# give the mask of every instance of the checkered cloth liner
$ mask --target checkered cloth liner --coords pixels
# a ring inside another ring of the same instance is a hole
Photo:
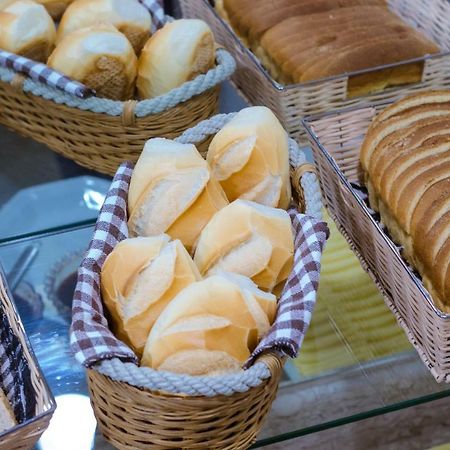
[[[95,91],[55,70],[45,64],[31,60],[25,57],[8,52],[4,50],[0,50],[0,65],[25,75],[36,81],[42,82],[49,86],[65,91],[67,93],[84,99],[95,95]],[[166,21],[162,1],[154,0],[138,0],[150,11],[152,18],[152,33],[163,26]]]
[[[22,423],[34,417],[36,405],[36,395],[32,384],[30,368],[24,354],[23,347],[19,339],[11,328],[8,318],[0,305],[0,386],[12,407],[16,419],[18,423]],[[0,282],[6,287],[5,277],[0,269]]]
[[[78,280],[73,300],[71,329],[70,336],[72,350],[79,362],[88,367],[102,360],[116,357],[124,361],[137,362],[137,358],[129,348],[113,336],[107,325],[102,306],[100,291],[100,274],[103,263],[116,244],[128,236],[126,210],[126,199],[133,166],[127,162],[120,166],[114,178],[99,216],[90,246],[78,272]],[[287,356],[295,357],[310,322],[315,302],[319,278],[321,253],[328,235],[328,229],[325,223],[299,213],[294,209],[289,210],[295,233],[295,250],[293,270],[288,279],[280,301],[277,317],[267,336],[262,340],[252,356],[251,362],[263,351],[269,349],[277,349]]]
[[[46,65],[12,53],[8,52],[4,50],[0,50],[0,65],[7,68],[13,69],[14,71],[28,76],[32,79],[46,84],[49,86],[54,87],[81,98],[86,98],[95,95],[95,91],[51,68]]]

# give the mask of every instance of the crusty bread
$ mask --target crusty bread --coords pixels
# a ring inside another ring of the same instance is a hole
[[[277,285],[286,279],[292,268],[294,247],[291,221],[286,211],[269,207],[245,200],[238,199],[218,212],[205,227],[202,232],[195,253],[194,260],[199,268],[202,275],[211,275],[220,271],[233,272],[249,277],[262,289],[270,291]]]
[[[271,110],[265,107],[254,107],[244,108],[227,124],[215,135],[209,147],[207,158],[213,174],[220,183],[230,201],[240,198],[257,202],[268,206],[286,208],[290,205],[291,193],[289,170],[289,150],[287,133]]]
[[[205,22],[195,19],[180,19],[166,24],[151,37],[145,45],[140,56],[137,84],[138,93],[141,98],[152,98],[164,94],[201,74],[206,72],[213,66],[215,57],[214,37],[210,28]]]
[[[76,0],[65,11],[58,28],[57,39],[57,43],[70,33],[79,29],[95,25],[100,22],[110,24],[114,26],[128,38],[138,56],[150,35],[151,19],[150,14],[144,6],[136,0]]]
[[[200,275],[190,256],[179,241],[170,241],[166,234],[153,237],[142,237],[126,239],[120,242],[108,256],[102,268],[101,279],[102,298],[110,314],[112,321],[112,328],[120,339],[127,343],[139,356],[142,352],[148,336],[155,321],[166,306],[180,291],[193,282],[200,280]]]
[[[71,33],[61,40],[46,63],[51,67],[82,83],[95,90],[98,96],[118,100],[127,100],[133,96],[137,71],[137,58],[130,43],[124,35],[111,25],[103,24],[84,28]]]
[[[198,152],[194,145],[188,144],[182,144],[166,139],[156,138],[148,140],[134,169],[128,194],[129,230],[132,236],[149,236],[166,233],[175,239],[180,239],[190,252],[194,249],[201,231],[216,212],[228,204],[225,194],[219,184],[210,173],[208,165]]]
[[[0,11],[0,48],[26,57],[38,61],[45,62],[54,47],[56,32],[54,22],[44,7],[31,0],[17,0]]]
[[[44,6],[52,17],[54,18],[52,19],[58,20],[66,9],[74,0],[34,0],[36,1]]]
[[[394,240],[404,246],[403,253],[405,257],[421,274],[425,286],[431,294],[437,306],[446,311],[450,308],[450,125],[450,91],[435,91],[412,95],[390,106],[376,118],[368,132],[362,147],[360,157],[365,181],[368,188],[371,206],[379,212]]]
[[[141,363],[150,367],[196,375],[209,374],[235,370],[244,363],[256,345],[258,336],[261,332],[258,315],[261,311],[256,299],[247,290],[247,296],[235,283],[221,276],[214,276],[192,284],[180,292],[164,310],[155,323],[148,338]],[[186,358],[188,353],[192,359]]]

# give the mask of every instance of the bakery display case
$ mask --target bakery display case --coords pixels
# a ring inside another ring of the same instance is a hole
[[[358,261],[334,226],[331,226],[331,237],[325,252],[319,297],[312,323],[298,359],[286,363],[277,396],[254,446],[258,448],[304,436],[425,403],[432,405],[434,401],[450,395],[449,385],[435,381],[396,323],[374,284],[360,267]],[[23,205],[36,219],[31,228],[10,225],[2,234],[0,242],[0,257],[27,333],[58,406],[53,421],[36,448],[60,448],[68,441],[78,442],[77,448],[111,449],[97,430],[89,400],[85,373],[70,353],[68,333],[70,318],[70,308],[77,269],[91,237],[101,198],[105,195],[110,181],[85,171],[69,161],[59,159],[48,149],[21,138],[17,141],[7,130],[2,130],[1,139],[9,144],[5,149],[2,145],[2,157],[14,164],[15,145],[31,149],[39,156],[40,166],[31,158],[21,161],[22,172],[15,174],[14,185],[2,190],[9,215],[14,205]],[[245,105],[230,87],[226,85],[221,106],[223,111],[239,109]],[[21,195],[22,187],[29,187],[33,183],[40,186],[41,196]],[[67,216],[66,205],[84,204],[74,216]],[[48,218],[49,208],[41,205],[52,205],[61,213]],[[58,189],[51,189],[50,200],[45,185],[49,182],[57,183]],[[2,174],[7,179],[12,175],[3,165]],[[79,426],[76,430],[70,424],[76,419]],[[90,190],[86,197],[86,178]]]

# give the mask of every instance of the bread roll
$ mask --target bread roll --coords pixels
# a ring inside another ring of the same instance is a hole
[[[75,0],[34,0],[40,3],[45,6],[45,7],[49,13],[55,20],[59,19],[68,6],[70,4]]]
[[[136,0],[77,0],[68,7],[64,14],[58,27],[57,42],[73,31],[100,23],[107,23],[114,26],[128,38],[138,56],[150,35],[151,19],[149,11],[140,3]]]
[[[206,72],[213,66],[215,57],[214,38],[211,30],[205,22],[195,19],[182,19],[168,23],[151,37],[145,45],[139,59],[139,63],[137,85],[138,93],[141,98],[152,98],[164,94],[201,74]]]
[[[228,204],[226,197],[218,182],[211,175],[208,165],[198,152],[194,145],[188,144],[181,144],[164,138],[156,138],[148,140],[134,169],[128,194],[129,230],[131,236],[148,236],[157,235],[165,232],[175,239],[180,239],[189,251],[193,250],[201,231],[215,213]]]
[[[57,46],[51,55],[47,64],[51,67],[82,83],[95,90],[98,96],[118,100],[127,100],[133,96],[137,71],[137,59],[132,47],[126,37],[112,26],[103,24],[78,30],[66,36]]]
[[[150,331],[154,323],[164,308],[183,288],[200,279],[198,270],[187,252],[179,241],[170,241],[166,234],[154,237],[125,239],[119,243],[109,255],[102,268],[101,277],[101,286],[103,302],[112,316],[112,330],[140,356]]]
[[[18,0],[3,9],[0,13],[0,48],[10,52],[18,54],[37,61],[45,62],[54,47],[56,33],[55,26],[52,19],[44,7],[30,0]]]
[[[256,299],[252,295],[247,295],[234,283],[220,276],[215,276],[192,284],[179,293],[175,299],[167,306],[156,321],[147,341],[141,363],[146,366],[174,372],[198,375],[235,370],[241,366],[250,355],[257,342],[259,315],[261,311]]]
[[[209,147],[207,160],[211,167],[213,175],[219,180],[229,200],[233,201],[239,197],[269,206],[286,209],[289,205],[291,197],[291,191],[289,169],[289,154],[288,135],[276,117],[269,108],[261,106],[243,108],[236,116],[215,135]]]
[[[212,275],[221,270],[240,274],[249,277],[262,289],[270,291],[277,285],[286,280],[292,268],[294,248],[293,235],[291,223],[288,213],[283,210],[269,207],[245,200],[236,200],[216,214],[203,230],[200,236],[195,254],[194,259],[202,275]]]

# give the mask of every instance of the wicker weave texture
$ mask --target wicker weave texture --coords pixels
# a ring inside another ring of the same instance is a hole
[[[142,151],[145,141],[152,137],[162,137],[173,138],[179,135],[186,129],[216,113],[218,109],[219,87],[213,88],[163,112],[143,117],[135,117],[133,113],[134,102],[129,102],[129,108],[125,108],[123,116],[114,116],[76,109],[22,91],[20,87],[14,88],[8,83],[0,82],[0,123],[19,133],[48,145],[51,149],[83,166],[112,176],[124,160],[136,161]]]
[[[359,179],[359,155],[360,147],[376,110],[371,107],[309,118],[305,122],[310,138],[319,172],[324,203],[331,215],[359,258],[362,265],[370,274],[383,294],[385,300],[422,359],[437,381],[450,382],[450,316],[444,314],[434,306],[432,299],[421,283],[401,257],[395,246],[372,217],[367,207],[354,191],[349,183]]]
[[[19,318],[13,306],[0,272],[0,300],[3,310],[6,314],[11,328],[20,341],[24,351],[24,355],[28,362],[31,374],[31,379],[34,389],[36,397],[36,409],[34,418],[26,422],[11,429],[0,437],[0,449],[9,450],[22,450],[33,448],[36,443],[42,434],[47,428],[55,408],[55,402],[44,381],[42,375],[35,358],[30,349],[30,345],[24,331]]]
[[[202,397],[192,397],[141,390],[124,383],[118,383],[94,370],[88,370],[88,383],[95,414],[101,430],[107,440],[119,449],[179,448],[200,449],[245,449],[254,442],[276,394],[282,371],[282,364],[279,358],[271,355],[266,355],[262,357],[270,369],[272,376],[265,382],[248,392],[235,394],[230,396]],[[123,419],[126,415],[126,428]]]
[[[442,48],[442,54],[424,59],[424,66],[421,83],[404,86],[388,88],[383,91],[361,97],[347,98],[347,87],[349,76],[345,75],[310,83],[283,86],[274,81],[263,68],[258,60],[239,40],[229,26],[217,14],[207,0],[180,0],[184,16],[201,18],[209,23],[214,31],[216,40],[232,53],[238,63],[238,69],[232,77],[232,81],[249,103],[256,105],[264,105],[271,108],[277,115],[291,135],[301,143],[306,144],[307,140],[305,132],[301,124],[301,119],[306,116],[354,106],[362,106],[369,103],[378,108],[387,102],[392,102],[409,93],[424,90],[450,87],[450,43],[450,3],[446,0],[388,0],[389,6],[407,22],[433,39]]]
[[[256,360],[265,364],[270,372],[270,376],[244,392],[234,391],[232,395],[192,396],[140,388],[104,375],[94,368],[88,370],[88,383],[91,401],[100,429],[107,440],[119,449],[146,449],[150,448],[167,449],[183,448],[196,449],[246,449],[254,442],[275,397],[282,371],[284,361],[278,354],[267,352]],[[317,217],[321,216],[321,200],[314,166],[308,163],[297,155],[297,160],[290,162],[297,168],[291,172],[291,181],[295,200],[299,209]],[[222,114],[186,131],[177,139],[181,142],[197,143],[207,137],[211,138],[234,114]],[[291,145],[298,149],[297,144],[291,141]]]

